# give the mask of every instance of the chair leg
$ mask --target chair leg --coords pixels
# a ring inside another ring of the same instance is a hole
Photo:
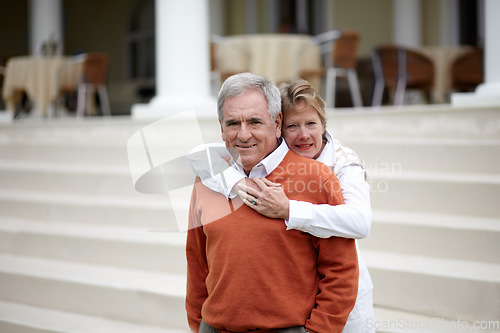
[[[385,83],[383,79],[376,79],[375,84],[373,95],[372,106],[381,106],[382,102],[383,95],[385,86]]]
[[[363,105],[359,84],[357,76],[356,71],[352,69],[348,69],[347,72],[347,77],[350,89],[351,95],[352,100],[355,107],[362,107]]]
[[[101,108],[103,116],[104,115],[109,116],[111,115],[110,110],[109,100],[106,87],[105,85],[102,85],[98,87],[98,92],[101,104]]]
[[[394,105],[403,105],[404,101],[406,85],[405,81],[407,80],[405,79],[399,79],[397,83],[396,88],[394,99]]]
[[[83,117],[85,113],[86,101],[86,92],[87,88],[85,84],[80,84],[78,87],[77,107],[76,116],[79,117]]]
[[[385,85],[385,80],[384,78],[382,65],[380,57],[378,50],[375,50],[371,55],[371,60],[374,76],[375,83],[373,88],[372,105],[374,107],[378,107],[382,105],[382,102]]]
[[[331,67],[329,67],[326,72],[326,83],[325,87],[326,101],[326,107],[335,107],[335,102],[336,76],[336,72],[335,68]]]

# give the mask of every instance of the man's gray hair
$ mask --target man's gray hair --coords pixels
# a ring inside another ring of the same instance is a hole
[[[217,110],[218,108],[218,118],[222,123],[223,117],[223,104],[227,98],[240,95],[250,90],[257,90],[263,93],[268,103],[268,112],[272,121],[276,119],[277,115],[281,112],[281,98],[279,89],[266,77],[252,73],[241,73],[229,77],[223,84],[218,95]]]

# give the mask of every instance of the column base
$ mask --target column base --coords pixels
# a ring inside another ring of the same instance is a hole
[[[215,98],[211,96],[189,95],[179,97],[175,96],[165,96],[153,98],[149,104],[137,104],[133,105],[131,110],[132,118],[137,119],[158,119],[175,114],[179,112],[190,110],[194,110],[197,116],[206,117],[217,117],[217,102]]]
[[[494,82],[492,83],[488,83],[482,84],[477,87],[476,91],[468,93],[451,93],[451,104],[454,106],[489,106],[500,105],[500,82]]]

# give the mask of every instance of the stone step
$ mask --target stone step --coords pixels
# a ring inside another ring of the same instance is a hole
[[[345,146],[353,148],[365,162],[367,169],[369,173],[382,173],[424,170],[446,172],[499,173],[500,151],[500,141],[442,140],[410,140],[376,139],[372,138],[367,139],[346,140],[342,142]],[[128,155],[126,141],[118,143],[100,142],[90,142],[84,140],[77,142],[64,142],[50,143],[39,141],[27,144],[16,143],[0,145],[0,155],[3,161],[25,161],[31,164],[36,164],[42,162],[54,162],[72,165],[115,165],[128,166]],[[175,147],[166,146],[169,153],[176,154]]]
[[[186,274],[185,243],[186,234],[178,232],[157,232],[142,228],[110,227],[104,226],[51,221],[47,223],[34,220],[28,220],[0,218],[0,253],[4,254],[43,258],[96,265],[121,267],[123,268],[181,274]]]
[[[500,107],[496,106],[492,107],[462,108],[453,107],[449,105],[414,105],[416,106],[391,107],[383,107],[379,109],[365,109],[354,111],[350,109],[343,111],[330,109],[328,115],[328,128],[334,136],[342,141],[345,138],[386,138],[453,139],[492,140],[500,140]]]
[[[368,328],[375,328],[377,333],[473,333],[496,332],[500,332],[500,321],[496,320],[486,321],[468,321],[458,318],[449,319],[433,316],[427,316],[420,314],[407,312],[395,309],[374,306],[374,320],[368,323]]]
[[[117,117],[108,118],[88,118],[80,119],[62,118],[46,120],[42,119],[24,119],[8,125],[1,126],[0,135],[0,143],[22,143],[49,142],[55,143],[66,142],[66,143],[88,141],[86,142],[99,141],[104,143],[111,142],[122,142],[128,138],[131,134],[152,122],[153,121],[143,121],[133,120],[128,117]]]
[[[166,117],[156,120],[144,120],[132,119],[128,116],[107,118],[90,118],[80,119],[64,118],[47,120],[41,119],[24,119],[11,125],[0,125],[0,143],[23,143],[27,144],[39,142],[54,143],[79,143],[83,142],[92,143],[117,144],[126,143],[131,136],[138,131],[143,130],[151,134],[165,134],[160,132],[166,128],[171,132],[166,135],[174,140],[170,143],[173,147],[179,138],[186,139],[194,136],[195,130],[200,132],[203,138],[207,142],[220,141],[220,127],[215,110],[213,117],[196,116],[196,119],[188,115],[178,113],[172,117]]]
[[[128,166],[128,160],[126,143],[115,144],[103,143],[94,143],[92,144],[83,142],[73,143],[69,142],[51,143],[46,143],[41,141],[32,143],[17,143],[0,145],[0,151],[1,161],[6,162],[23,162],[27,164],[36,165],[40,163],[62,164],[72,166],[77,166],[88,165],[93,166],[97,165],[124,166]]]
[[[69,193],[77,191],[81,194],[106,195],[133,197],[139,200],[144,200],[140,193],[135,190],[129,166],[95,165],[73,165],[54,163],[36,163],[5,161],[0,161],[0,181],[2,188],[20,191],[41,191],[49,193]],[[167,181],[178,184],[193,185],[196,176],[186,164],[184,168],[178,167],[169,169],[169,173],[162,176]]]
[[[48,163],[76,166],[87,166],[104,165],[129,167],[129,157],[151,157],[153,164],[161,163],[187,155],[194,147],[205,142],[221,142],[220,133],[211,139],[205,141],[198,135],[190,134],[189,128],[181,127],[177,130],[181,133],[171,133],[163,134],[156,131],[143,138],[136,132],[125,138],[109,140],[102,138],[89,138],[85,136],[72,139],[46,138],[35,139],[21,141],[17,140],[10,140],[0,141],[0,160],[9,163],[23,162],[35,165],[39,163],[50,164]],[[109,135],[113,134],[112,130]]]
[[[496,264],[500,263],[500,218],[486,218],[455,215],[435,214],[400,211],[386,211],[374,210],[373,215],[373,222],[369,237],[359,241],[361,250],[373,250],[405,254],[483,262]]]
[[[448,105],[414,105],[416,106],[390,107],[360,109],[353,112],[352,108],[344,109],[328,109],[329,123],[328,127],[338,139],[349,138],[366,138],[370,137],[381,138],[422,138],[500,140],[500,118],[499,107],[493,107],[459,108]],[[64,118],[47,120],[43,119],[24,119],[11,125],[3,125],[1,130],[0,143],[5,136],[11,140],[34,140],[51,138],[68,139],[77,137],[84,138],[97,138],[106,140],[116,138],[122,140],[136,131],[153,123],[157,120],[144,120],[132,119],[127,116],[115,116],[111,118],[91,118],[80,119]],[[197,123],[208,143],[220,139],[220,128],[214,111],[213,117],[197,116]],[[179,128],[188,129],[193,128],[191,120],[181,115],[177,119],[173,120],[174,124],[179,124]]]
[[[500,216],[500,207],[497,203],[497,198],[500,191],[500,174],[482,174],[438,172],[404,172],[400,174],[394,174],[384,173],[368,175],[368,182],[371,187],[371,200],[373,209],[386,210],[405,210],[409,212],[423,212],[460,215],[475,216],[495,218]]]
[[[429,170],[441,172],[499,173],[500,151],[500,141],[471,140],[453,139],[455,140],[399,139],[368,138],[370,139],[348,139],[341,142],[346,146],[354,149],[365,162],[368,171],[373,173],[388,172],[399,172],[421,170]],[[35,142],[21,143],[17,142],[0,145],[0,155],[3,161],[24,161],[31,164],[42,162],[49,162],[73,165],[115,165],[128,166],[127,140],[116,142],[80,140],[76,142],[66,141],[48,142],[41,139]],[[176,147],[169,147],[166,142],[165,148],[170,153],[176,156]],[[193,147],[198,143],[193,142]]]
[[[389,173],[411,171],[456,172],[485,173],[500,174],[500,141],[471,140],[415,139],[392,139],[374,138],[364,139],[350,138],[341,143],[352,149],[362,158],[365,163],[368,173]]]
[[[187,333],[188,330],[169,329],[145,325],[134,324],[123,321],[112,320],[100,317],[88,316],[80,314],[54,310],[46,308],[31,306],[23,304],[6,302],[0,301],[0,331],[7,333],[75,333],[104,332],[114,333],[118,332],[123,333]]]
[[[113,267],[106,267],[64,262],[46,259],[5,255],[0,255],[0,298],[5,302],[21,303],[32,306],[64,311],[95,317],[103,317],[109,319],[143,325],[159,326],[165,328],[187,330],[187,322],[184,305],[186,283],[184,275],[140,271]]]
[[[168,195],[141,195],[145,200],[137,200],[137,198],[120,198],[101,195],[83,195],[72,193],[64,193],[60,194],[52,193],[8,190],[0,189],[0,217],[6,217],[37,220],[48,222],[53,221],[59,221],[99,225],[108,225],[138,227],[150,230],[178,231],[179,229]],[[182,209],[188,210],[188,202]]]
[[[470,321],[497,320],[500,312],[500,264],[484,263],[472,261],[447,259],[426,256],[402,254],[372,250],[368,251],[364,250],[362,254],[368,266],[374,285],[374,302],[377,306],[393,308],[433,317],[446,318],[457,318]]]

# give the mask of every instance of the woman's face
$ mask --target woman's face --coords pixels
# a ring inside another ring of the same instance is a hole
[[[325,129],[321,122],[318,112],[310,105],[306,101],[301,101],[296,105],[294,109],[288,111],[284,117],[282,134],[289,148],[296,153],[302,156],[316,159],[320,154],[324,146],[323,140],[323,136]]]

